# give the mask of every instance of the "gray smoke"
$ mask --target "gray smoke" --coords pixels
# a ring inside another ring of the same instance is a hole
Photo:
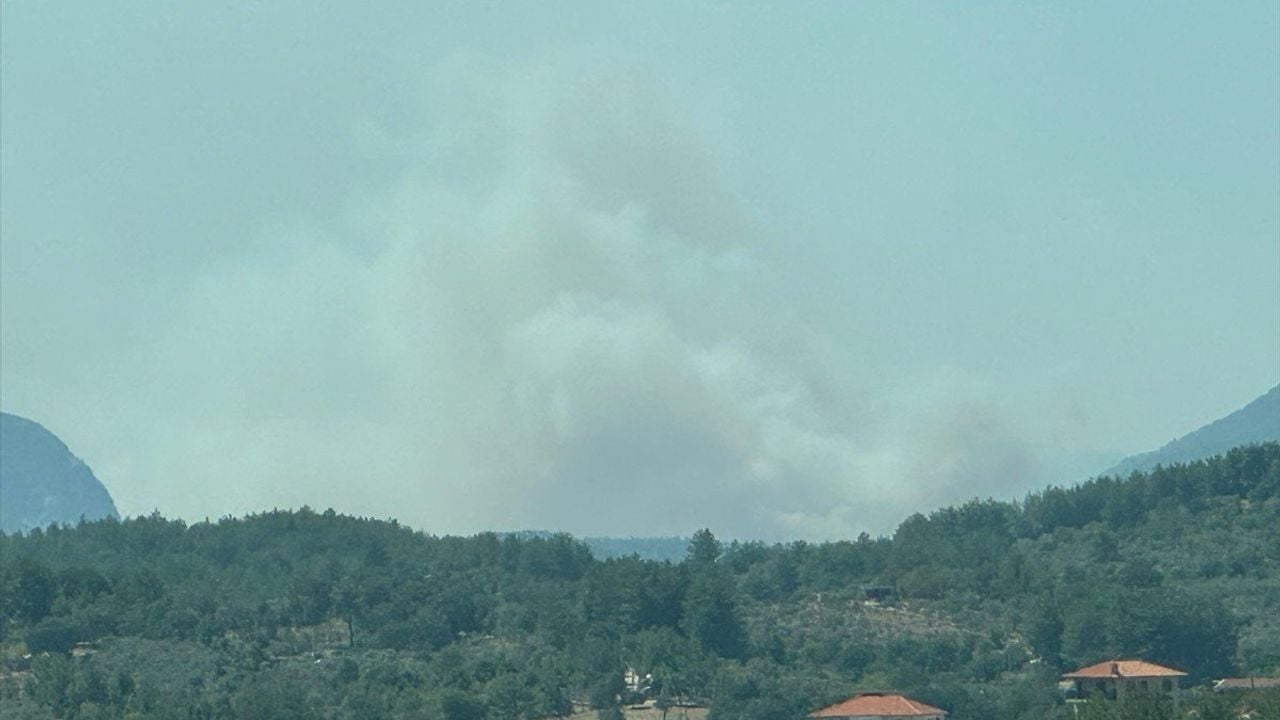
[[[133,355],[139,366],[124,384],[147,389],[125,401],[115,452],[105,453],[102,470],[128,510],[217,515],[305,503],[391,517],[434,532],[547,527],[591,535],[671,535],[709,525],[728,537],[841,537],[863,530],[886,531],[909,512],[997,488],[1022,486],[1037,471],[1029,444],[963,376],[930,377],[906,391],[883,387],[860,366],[857,348],[823,333],[769,265],[766,243],[803,243],[803,238],[766,238],[722,179],[721,152],[654,76],[614,65],[583,73],[558,64],[499,70],[475,59],[457,59],[431,75],[422,127],[411,132],[365,127],[364,143],[413,159],[395,183],[355,193],[340,211],[287,219],[263,231],[246,252],[202,270],[176,297],[171,325]]]

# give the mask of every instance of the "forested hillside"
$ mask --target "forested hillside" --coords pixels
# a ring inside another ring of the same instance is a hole
[[[1280,673],[1280,444],[1238,448],[1218,458],[1036,493],[1019,503],[979,501],[907,519],[892,536],[823,544],[720,543],[708,530],[696,534],[681,564],[626,558],[595,560],[586,545],[566,536],[435,537],[388,522],[309,510],[279,511],[191,525],[153,515],[0,537],[1,718],[421,718],[492,720],[560,716],[587,704],[616,719],[627,666],[651,677],[658,703],[708,703],[712,720],[792,719],[856,690],[894,689],[949,710],[952,720],[1070,718],[1055,683],[1061,670],[1116,656],[1138,657],[1185,669],[1193,686],[1227,674]],[[1219,700],[1193,693],[1186,705],[1211,718]],[[878,587],[885,602],[866,603],[866,587]]]

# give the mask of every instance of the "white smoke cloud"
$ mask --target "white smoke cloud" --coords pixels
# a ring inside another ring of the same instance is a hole
[[[1089,38],[1107,75],[1037,50],[1099,23],[1030,23],[1004,12],[993,35],[1019,42],[951,43],[952,29],[929,13],[833,13],[816,26],[781,22],[776,14],[706,7],[580,11],[568,22],[541,8],[409,5],[383,13],[298,11],[289,4],[233,4],[175,14],[137,3],[79,14],[77,23],[42,2],[6,5],[0,164],[0,407],[42,421],[94,468],[127,514],[159,510],[191,519],[303,504],[400,519],[433,532],[538,527],[607,534],[679,534],[706,525],[725,535],[820,538],[889,530],[906,514],[978,496],[1008,497],[1049,482],[1071,482],[1231,411],[1278,381],[1274,116],[1271,43],[1232,28],[1260,26],[1245,12],[1209,34],[1233,50],[1206,65],[1165,36]],[[1184,58],[1186,67],[1134,58]]]
[[[367,141],[415,157],[412,170],[393,187],[354,195],[341,227],[314,228],[306,219],[267,231],[254,253],[202,273],[177,305],[178,322],[147,353],[147,393],[127,412],[134,417],[167,417],[140,452],[108,458],[105,475],[129,475],[134,501],[196,516],[305,503],[400,519],[430,531],[466,532],[489,528],[553,528],[588,534],[667,535],[707,526],[736,537],[833,537],[889,529],[908,512],[990,486],[987,476],[1035,472],[1025,444],[976,389],[944,377],[914,400],[861,375],[856,353],[809,326],[759,251],[765,241],[719,175],[718,150],[656,77],[608,63],[586,73],[555,63],[512,71],[461,58],[431,76],[426,131],[406,138],[365,127]]]

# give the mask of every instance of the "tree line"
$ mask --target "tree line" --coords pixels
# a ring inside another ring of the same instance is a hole
[[[954,718],[1067,718],[1055,681],[1061,670],[1112,657],[1140,657],[1186,670],[1194,684],[1231,674],[1280,672],[1280,503],[1280,444],[1243,447],[1213,459],[1036,492],[1018,502],[979,500],[907,518],[892,536],[823,543],[720,542],[709,529],[695,534],[683,563],[623,558],[596,560],[584,544],[567,535],[435,536],[386,521],[301,508],[191,524],[154,514],[0,536],[0,717],[273,717],[504,719],[558,717],[585,706],[613,715],[621,703],[648,697],[666,708],[679,703],[710,703],[712,720],[795,718],[855,690],[896,689],[951,711]],[[639,695],[622,684],[627,667],[653,678]],[[882,602],[867,603],[866,587],[880,588]]]

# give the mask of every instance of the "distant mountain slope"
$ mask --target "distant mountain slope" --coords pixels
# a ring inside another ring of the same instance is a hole
[[[1254,443],[1280,441],[1280,384],[1262,396],[1240,409],[1154,451],[1128,457],[1103,474],[1124,476],[1136,470],[1145,471],[1157,466],[1206,458],[1223,453],[1234,447]]]
[[[644,560],[680,562],[687,556],[690,538],[684,537],[605,537],[583,537],[577,539],[588,547],[595,558],[599,560],[634,556]],[[504,533],[502,535],[522,540],[539,539],[545,540],[555,537],[558,533],[542,530],[526,530]]]
[[[60,439],[36,422],[14,415],[0,412],[0,530],[10,533],[46,526],[54,522],[73,523],[81,518],[92,519],[118,515],[110,494],[81,460],[74,455]]]
[[[680,562],[687,556],[690,539],[681,537],[586,537],[581,540],[589,547],[594,557],[601,559],[636,556],[643,560]]]

